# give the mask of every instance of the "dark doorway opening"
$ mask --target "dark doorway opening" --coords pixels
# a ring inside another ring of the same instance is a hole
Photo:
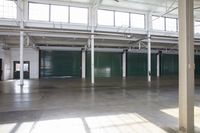
[[[14,63],[14,69],[13,73],[14,71],[14,77],[13,75],[14,79],[20,79],[20,62],[18,61],[14,61],[13,65]],[[30,77],[30,62],[28,61],[24,61],[24,79],[29,79]]]

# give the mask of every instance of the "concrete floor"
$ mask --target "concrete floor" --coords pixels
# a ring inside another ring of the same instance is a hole
[[[154,79],[150,85],[146,80],[146,78],[130,78],[125,80],[119,79],[98,79],[95,87],[91,87],[89,81],[74,79],[58,79],[26,80],[24,88],[20,88],[19,81],[0,81],[0,133],[71,133],[168,133],[166,132],[173,133],[178,130],[178,80],[173,77],[166,77],[168,78]],[[196,80],[195,115],[195,120],[196,132],[200,132],[200,80]]]

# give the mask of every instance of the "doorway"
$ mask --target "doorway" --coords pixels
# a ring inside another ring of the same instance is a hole
[[[13,73],[14,71],[13,75],[14,73],[13,78],[16,79],[20,79],[20,62],[18,61],[14,61],[13,65],[14,63],[14,70]],[[30,77],[30,62],[28,61],[24,61],[24,79],[29,79]]]

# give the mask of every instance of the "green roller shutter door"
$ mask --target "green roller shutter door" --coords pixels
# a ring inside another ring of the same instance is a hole
[[[81,54],[80,52],[58,51],[40,51],[40,76],[41,78],[46,77],[80,77],[81,71]]]
[[[157,54],[151,54],[151,72],[152,76],[156,76],[157,74]]]
[[[195,74],[196,76],[200,76],[200,55],[195,55]]]
[[[161,54],[161,76],[175,75],[178,76],[178,55],[172,54]]]
[[[147,62],[148,64],[147,59],[147,54],[145,53],[128,53],[127,60],[127,76],[147,76],[147,68],[148,70],[147,65],[148,67]],[[155,76],[156,74],[156,68],[157,64],[156,59],[156,54],[151,54],[151,72],[152,76]]]
[[[95,77],[121,77],[122,73],[122,54],[120,53],[115,53],[99,52],[95,52],[95,58],[94,56],[95,64]],[[87,52],[87,77],[91,77],[91,56],[90,52]]]

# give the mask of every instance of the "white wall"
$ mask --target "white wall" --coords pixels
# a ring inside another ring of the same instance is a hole
[[[38,79],[39,77],[39,51],[31,48],[24,48],[24,61],[30,61],[30,79]],[[11,72],[11,77],[13,80],[13,69],[14,65],[13,62],[15,61],[19,61],[20,55],[19,48],[12,48],[10,49],[11,55],[11,63],[10,63],[12,67]]]
[[[0,46],[0,57],[2,60],[2,68],[3,72],[2,77],[3,80],[7,80],[11,78],[11,71],[10,56],[10,51],[8,50],[3,50]]]
[[[4,50],[4,55],[3,66],[4,64],[3,71],[3,79],[6,80],[10,79],[11,77],[11,70],[12,68],[10,62],[11,61],[10,52],[9,50]]]

